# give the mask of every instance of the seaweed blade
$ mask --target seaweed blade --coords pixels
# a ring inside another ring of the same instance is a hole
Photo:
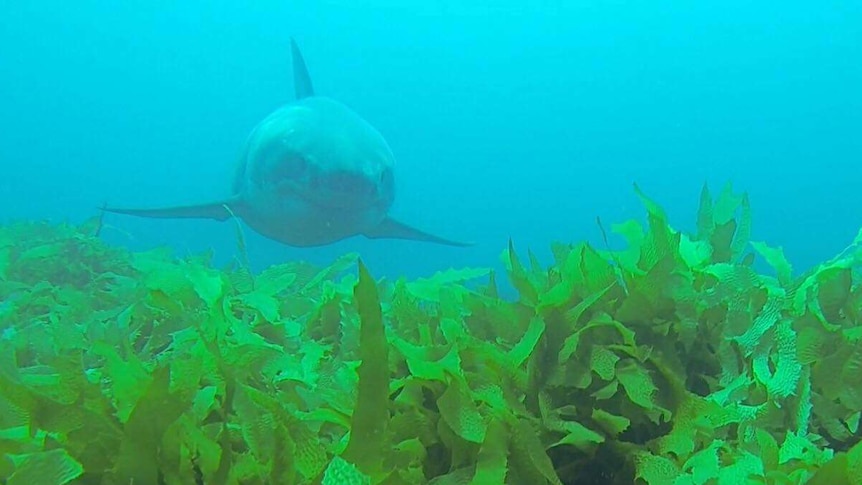
[[[389,418],[388,403],[389,380],[387,356],[388,348],[376,283],[361,260],[358,262],[359,280],[354,289],[354,296],[360,318],[360,338],[359,351],[361,362],[358,369],[359,379],[356,405],[352,416],[349,442],[342,456],[346,460],[354,464],[366,474],[373,476],[383,473],[383,458],[387,424]]]

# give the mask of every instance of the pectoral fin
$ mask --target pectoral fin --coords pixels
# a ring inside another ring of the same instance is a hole
[[[434,243],[452,246],[464,247],[473,245],[473,243],[454,241],[430,234],[407,225],[388,217],[372,230],[364,232],[365,236],[372,239],[385,238],[414,240]]]
[[[212,219],[220,221],[227,220],[235,214],[241,211],[243,204],[242,200],[238,198],[234,198],[223,201],[193,205],[162,208],[146,209],[131,209],[104,207],[102,210],[109,212],[148,218],[189,218]]]

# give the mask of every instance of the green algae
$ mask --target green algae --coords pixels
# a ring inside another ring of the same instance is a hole
[[[91,223],[81,227],[32,223],[0,227],[0,480],[6,483],[152,484],[521,483],[768,484],[862,484],[862,346],[862,233],[839,255],[798,276],[780,248],[750,239],[752,214],[747,197],[726,186],[715,199],[704,186],[694,234],[675,230],[660,205],[635,188],[647,211],[645,222],[630,221],[610,227],[628,242],[622,251],[599,250],[585,243],[553,245],[554,263],[546,268],[531,254],[521,258],[511,240],[501,257],[517,298],[512,301],[499,298],[495,271],[483,268],[452,269],[415,281],[376,282],[356,255],[346,255],[325,269],[298,262],[274,266],[254,276],[242,267],[215,270],[205,255],[179,260],[162,251],[133,254],[101,244]],[[758,273],[757,259],[772,271]]]

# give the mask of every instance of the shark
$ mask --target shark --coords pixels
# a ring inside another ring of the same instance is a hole
[[[189,205],[155,208],[102,207],[108,212],[148,218],[226,220],[235,217],[259,234],[289,246],[300,247],[324,246],[354,236],[422,241],[452,246],[469,246],[473,243],[449,239],[424,231],[389,216],[395,196],[394,155],[381,133],[347,106],[331,98],[316,94],[304,59],[295,40],[290,40],[294,79],[295,99],[277,109],[259,122],[247,138],[233,181],[231,195],[221,200]]]

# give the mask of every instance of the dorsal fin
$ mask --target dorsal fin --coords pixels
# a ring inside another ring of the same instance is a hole
[[[293,65],[295,91],[296,99],[300,99],[308,97],[314,96],[314,92],[311,80],[304,60],[297,44],[293,38],[291,38],[291,45]]]

